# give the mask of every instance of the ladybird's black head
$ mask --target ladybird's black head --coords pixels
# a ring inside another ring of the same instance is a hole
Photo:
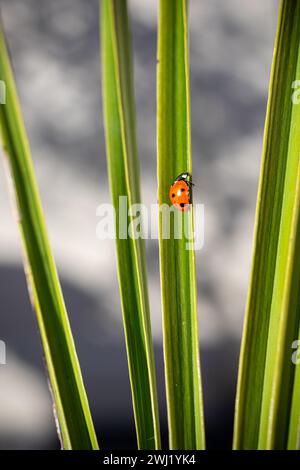
[[[188,185],[190,187],[194,185],[192,182],[192,175],[190,173],[186,172],[182,173],[177,177],[175,181],[185,181]]]
[[[181,173],[176,179],[176,181],[184,180],[185,181],[190,181],[192,180],[192,176],[187,172],[183,172],[185,173]]]

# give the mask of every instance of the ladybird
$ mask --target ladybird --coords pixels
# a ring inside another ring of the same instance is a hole
[[[192,187],[193,185],[192,180],[192,176],[186,172],[179,175],[174,182],[170,188],[169,194],[171,202],[178,210],[183,211],[187,211],[189,208],[189,204],[192,204]]]

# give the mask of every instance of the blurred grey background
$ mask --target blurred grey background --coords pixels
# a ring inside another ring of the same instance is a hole
[[[100,443],[103,448],[132,448],[136,446],[118,291],[113,241],[100,242],[96,237],[96,207],[103,202],[109,202],[100,88],[98,22],[98,0],[1,0],[2,12],[50,235]],[[197,255],[201,349],[208,448],[225,448],[231,445],[233,410],[237,365],[249,270],[254,216],[268,82],[278,7],[277,0],[190,0],[190,38],[192,133],[194,167],[193,176],[196,183],[195,201],[205,203],[205,245]],[[0,169],[0,301],[1,305],[0,337],[7,345],[7,365],[0,365],[0,448],[19,449],[58,448],[37,326],[29,301],[22,267],[19,237],[12,215],[2,163]],[[156,186],[156,97],[156,34],[157,0],[130,0],[134,53],[139,145],[144,203],[151,204]],[[148,240],[147,245],[152,323],[157,360],[162,429],[166,446],[166,417],[163,376],[161,315],[157,241]]]

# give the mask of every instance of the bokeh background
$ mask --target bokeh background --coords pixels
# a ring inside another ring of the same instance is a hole
[[[96,207],[103,202],[109,202],[102,113],[99,61],[98,0],[1,0],[1,8],[48,226],[98,436],[103,448],[132,448],[136,446],[118,289],[113,241],[100,242],[96,237]],[[208,448],[229,448],[231,443],[234,399],[238,358],[250,262],[254,216],[269,73],[276,25],[278,2],[274,0],[190,0],[190,42],[192,134],[194,168],[193,177],[196,183],[195,201],[205,203],[205,243],[197,258],[202,368]],[[0,338],[7,343],[7,365],[0,365],[0,449],[38,449],[59,447],[52,415],[52,406],[44,371],[42,352],[35,318],[29,302],[22,265],[19,237],[12,215],[3,165],[0,165]],[[139,143],[143,200],[147,205],[156,202],[156,52],[157,0],[130,0],[134,53]],[[156,356],[162,430],[166,447],[167,433],[163,370],[161,313],[157,240],[148,240],[147,245],[151,310]]]

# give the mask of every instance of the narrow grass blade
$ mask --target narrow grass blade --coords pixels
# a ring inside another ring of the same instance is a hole
[[[188,224],[190,234],[193,229],[193,210],[183,213],[175,210],[171,217],[170,238],[164,238],[163,227],[164,213],[160,210],[160,261],[163,316],[164,346],[165,368],[170,445],[171,449],[203,449],[205,445],[201,384],[199,360],[199,343],[197,309],[197,294],[194,250],[187,250],[188,237],[184,236],[180,239],[175,238],[181,222]],[[177,176],[184,172],[192,172],[189,87],[187,0],[161,0],[159,12],[158,51],[158,100],[157,104],[158,112],[158,196],[160,205],[169,204],[169,188]]]
[[[111,0],[102,0],[101,4],[102,72],[103,94],[107,157],[111,194],[116,213],[116,244],[118,264],[118,272],[130,377],[135,421],[139,449],[154,449],[160,447],[160,437],[154,359],[151,332],[147,285],[144,241],[140,238],[130,237],[127,233],[127,228],[133,222],[133,217],[128,216],[128,208],[140,202],[139,164],[137,152],[135,129],[135,116],[130,36],[127,9],[127,1]],[[126,197],[125,207],[120,195]]]
[[[300,336],[300,332],[299,330],[297,344],[295,340],[297,346],[297,350],[292,353],[296,356],[295,361],[295,365],[297,365],[295,372],[293,388],[292,395],[292,401],[291,406],[289,427],[287,449],[290,450],[300,450],[300,387],[300,375],[299,358]]]
[[[78,361],[56,270],[49,243],[29,148],[9,59],[2,28],[0,24],[0,80],[5,83],[6,91],[6,103],[0,106],[0,142],[5,159],[8,164],[13,193],[18,213],[18,222],[22,238],[25,257],[25,269],[27,276],[28,285],[33,305],[36,312],[55,405],[55,409],[59,424],[62,444],[65,449],[94,449],[98,447]]]
[[[295,367],[291,360],[292,352],[292,343],[298,336],[300,312],[300,224],[299,213],[300,191],[300,105],[295,102],[295,80],[300,80],[300,0],[291,1],[285,0],[281,4],[274,53],[267,110],[261,176],[258,198],[253,261],[241,354],[236,406],[234,447],[240,449],[285,449],[288,445],[288,436],[298,432],[299,422],[299,401],[296,397],[300,394],[299,380],[294,380]],[[293,409],[291,414],[292,397],[294,397]],[[298,412],[298,423],[294,418]]]

